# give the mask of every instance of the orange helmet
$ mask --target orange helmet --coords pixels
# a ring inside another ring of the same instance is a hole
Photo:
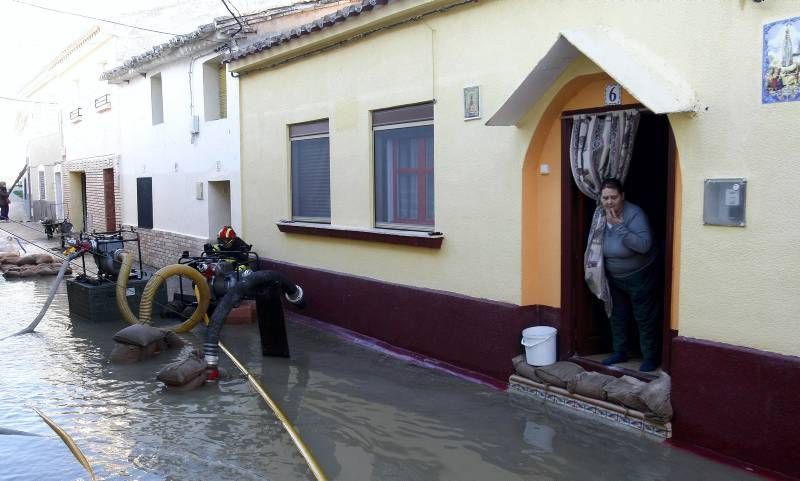
[[[230,240],[236,238],[236,234],[232,227],[228,226],[224,226],[219,232],[217,237],[221,240]]]

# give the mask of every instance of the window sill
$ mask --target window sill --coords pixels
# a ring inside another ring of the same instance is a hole
[[[281,232],[292,234],[299,234],[377,242],[439,249],[445,236],[438,232],[428,232],[396,230],[375,228],[365,229],[304,222],[299,222],[285,220],[275,223]]]

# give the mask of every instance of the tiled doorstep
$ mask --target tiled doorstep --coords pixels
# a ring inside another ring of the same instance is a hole
[[[588,398],[579,399],[568,393],[564,394],[552,391],[553,387],[549,389],[545,385],[537,383],[517,375],[512,375],[509,379],[508,391],[514,393],[518,393],[536,399],[579,411],[592,416],[596,416],[602,419],[655,436],[662,438],[670,438],[672,434],[671,423],[659,424],[643,419],[643,413],[628,408],[627,413],[617,411],[595,404]]]

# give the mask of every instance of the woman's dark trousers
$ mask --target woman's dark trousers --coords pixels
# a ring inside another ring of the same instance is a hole
[[[623,278],[608,277],[613,303],[612,314],[610,320],[613,342],[613,350],[617,353],[626,353],[628,349],[628,322],[631,317],[631,310],[638,327],[641,353],[644,359],[660,362],[661,322],[661,295],[655,262],[648,266]]]

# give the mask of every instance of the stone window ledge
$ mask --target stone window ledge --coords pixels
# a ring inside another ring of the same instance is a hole
[[[439,249],[444,238],[443,234],[439,232],[429,232],[372,228],[357,228],[314,223],[283,220],[276,223],[279,231],[289,234],[300,234],[386,243]]]

